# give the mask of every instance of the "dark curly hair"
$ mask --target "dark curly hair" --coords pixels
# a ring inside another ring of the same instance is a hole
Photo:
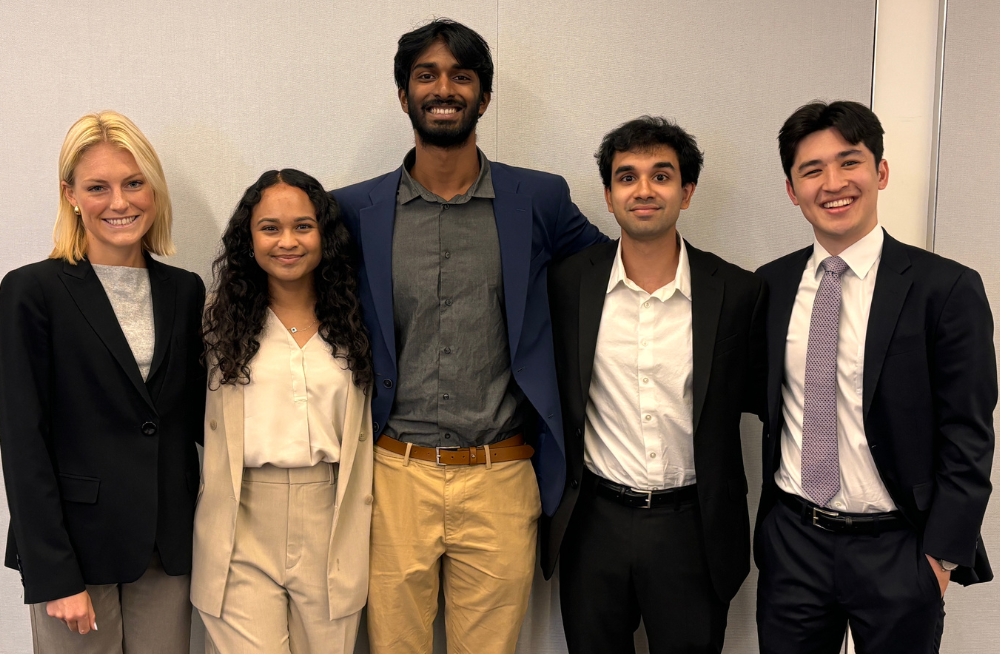
[[[363,322],[357,287],[354,243],[340,217],[339,207],[315,178],[294,169],[267,171],[244,193],[222,236],[221,252],[213,264],[214,282],[206,312],[204,328],[205,358],[210,370],[210,380],[225,384],[250,383],[250,363],[260,348],[259,337],[263,329],[270,300],[267,275],[252,256],[251,215],[266,189],[281,182],[304,191],[315,209],[321,240],[322,258],[314,272],[316,299],[315,314],[320,323],[319,332],[338,356],[347,360],[355,384],[367,390],[373,378],[369,338]]]

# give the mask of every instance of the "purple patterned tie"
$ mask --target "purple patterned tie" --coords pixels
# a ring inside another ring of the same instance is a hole
[[[820,264],[825,271],[816,294],[811,316],[806,359],[801,467],[802,489],[818,506],[825,506],[840,489],[840,479],[837,430],[837,353],[842,289],[840,276],[848,266],[841,258],[836,256],[824,259]]]

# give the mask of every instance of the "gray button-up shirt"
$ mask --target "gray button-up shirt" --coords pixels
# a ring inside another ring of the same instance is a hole
[[[464,194],[445,200],[422,187],[408,172],[416,158],[413,150],[405,158],[397,199],[392,255],[394,322],[397,352],[398,378],[395,401],[384,432],[391,437],[427,447],[450,446],[466,447],[492,443],[519,433],[529,406],[511,374],[499,242],[492,201],[495,197],[488,160],[480,150],[480,175]]]

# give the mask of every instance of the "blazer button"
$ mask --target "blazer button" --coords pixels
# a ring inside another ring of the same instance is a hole
[[[367,437],[366,433],[362,432],[359,435],[359,441],[364,441],[368,438]]]
[[[383,382],[384,387],[388,388],[392,388],[393,384],[392,380],[386,378]]]
[[[579,487],[579,481],[575,479],[571,481],[571,487],[575,489]]]
[[[379,423],[375,422],[373,424],[373,434],[378,434],[380,426]]]
[[[157,434],[158,428],[156,424],[150,421],[147,421],[142,424],[141,430],[144,435],[149,436],[154,436]]]
[[[369,494],[365,496],[364,501],[366,505],[371,505],[373,502],[373,496]]]
[[[214,420],[211,420],[209,425],[211,430],[213,430],[213,431],[217,429],[218,425],[217,421],[213,419]]]

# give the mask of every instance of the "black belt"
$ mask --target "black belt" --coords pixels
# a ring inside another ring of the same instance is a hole
[[[837,533],[877,535],[881,532],[905,529],[910,528],[910,523],[905,519],[900,511],[868,514],[838,512],[809,502],[798,496],[790,494],[779,489],[778,494],[781,502],[800,515],[803,524],[809,524],[823,530]]]
[[[595,494],[599,496],[611,500],[628,507],[649,509],[669,505],[673,505],[678,508],[684,504],[696,503],[697,499],[697,485],[691,485],[678,488],[651,491],[639,490],[610,481],[585,470],[585,474],[596,478]]]

